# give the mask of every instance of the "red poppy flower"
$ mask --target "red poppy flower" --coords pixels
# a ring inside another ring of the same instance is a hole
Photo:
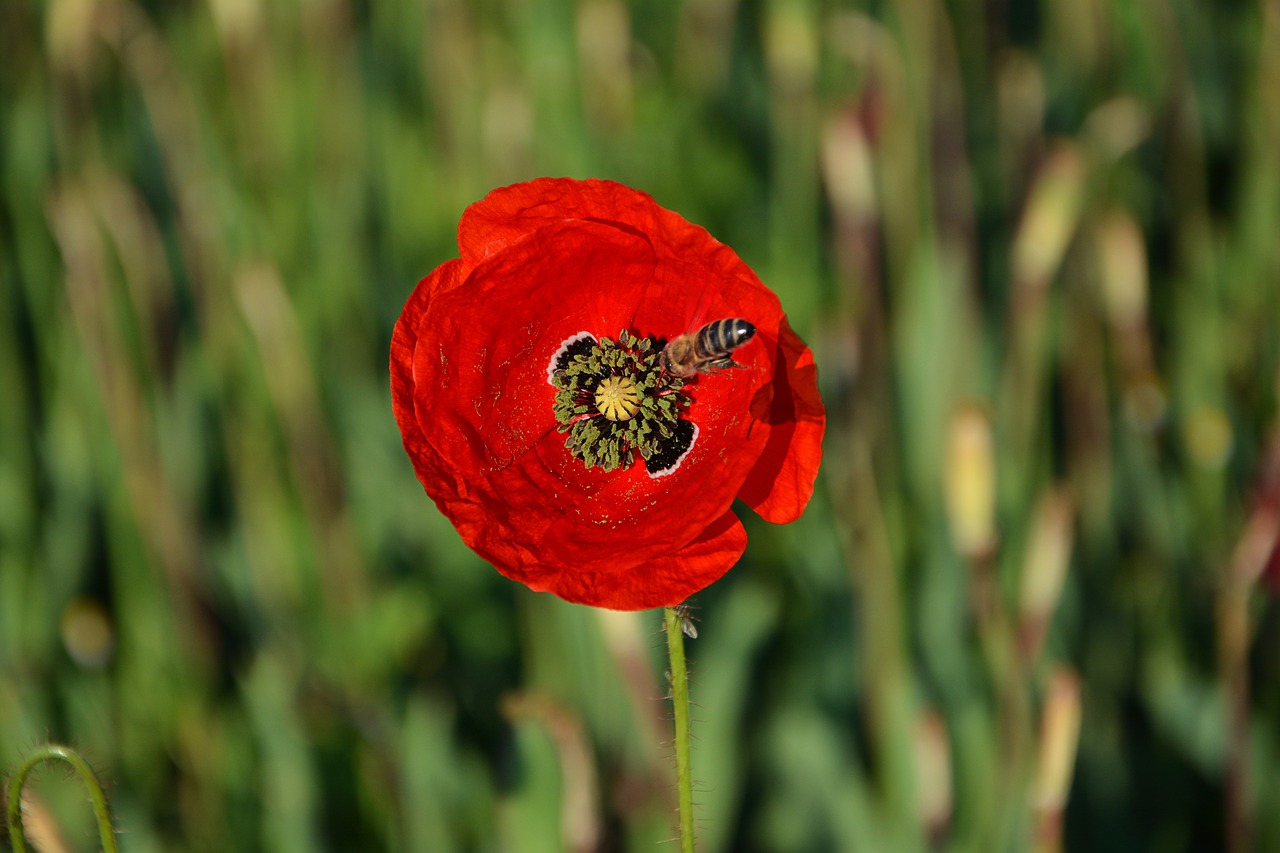
[[[720,577],[743,553],[747,536],[729,505],[739,497],[767,520],[781,524],[798,518],[813,492],[825,422],[812,354],[789,326],[778,300],[732,250],[640,192],[612,182],[542,179],[496,190],[464,212],[458,234],[461,258],[444,263],[418,284],[395,327],[390,362],[394,413],[420,482],[468,545],[509,578],[570,601],[623,610],[675,605]],[[722,319],[696,339],[683,336]]]

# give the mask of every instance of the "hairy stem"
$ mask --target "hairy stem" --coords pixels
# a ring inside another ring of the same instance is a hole
[[[100,782],[89,764],[79,753],[67,746],[56,744],[47,744],[31,754],[9,781],[7,821],[12,848],[17,853],[24,853],[28,850],[24,833],[22,810],[22,790],[29,775],[40,762],[60,760],[66,762],[74,768],[88,789],[99,831],[103,853],[119,853],[106,797]]]
[[[692,788],[690,752],[690,724],[688,683],[683,641],[683,614],[679,609],[669,607],[665,609],[664,622],[669,650],[671,695],[674,713],[674,745],[677,771],[678,801],[681,853],[694,853],[694,842]]]

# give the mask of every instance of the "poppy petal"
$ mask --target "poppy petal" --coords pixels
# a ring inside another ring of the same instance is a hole
[[[525,583],[535,590],[551,592],[568,601],[621,610],[635,610],[677,605],[723,576],[737,561],[745,549],[747,538],[744,528],[733,512],[727,512],[714,521],[698,538],[672,555],[657,557],[630,572],[612,573],[547,571],[536,579]]]
[[[390,365],[393,412],[401,432],[404,445],[419,478],[424,484],[446,475],[446,468],[438,456],[431,452],[426,435],[419,425],[416,415],[416,384],[413,378],[413,361],[418,342],[418,328],[420,319],[434,295],[445,292],[457,286],[465,275],[465,266],[460,260],[445,263],[420,281],[407,302],[394,328],[391,349]]]
[[[658,205],[647,195],[610,181],[543,178],[496,189],[466,209],[459,223],[458,242],[462,259],[473,267],[547,225],[568,220],[597,221],[625,224],[628,229],[642,235],[653,234]]]
[[[812,353],[792,330],[784,317],[774,360],[776,368],[771,385],[773,392],[767,399],[762,395],[752,403],[752,415],[769,436],[759,459],[744,483],[739,496],[765,520],[775,523],[787,523],[799,517],[811,498],[822,452],[822,441],[825,430],[825,412],[817,386],[816,369]]]

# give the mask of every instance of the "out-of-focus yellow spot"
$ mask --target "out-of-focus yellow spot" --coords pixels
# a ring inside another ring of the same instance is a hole
[[[1118,97],[1105,102],[1091,112],[1085,124],[1086,138],[1111,159],[1119,158],[1140,144],[1150,136],[1152,119],[1149,110],[1137,99],[1129,97]]]
[[[860,123],[852,115],[841,115],[830,121],[824,129],[822,140],[822,164],[824,180],[833,208],[845,221],[859,221],[875,217],[876,206],[875,170],[871,148]]]
[[[106,665],[114,654],[114,631],[109,617],[102,605],[97,601],[89,598],[77,598],[69,603],[63,611],[60,624],[62,641],[70,657],[83,667],[96,669]]]
[[[1121,330],[1129,330],[1146,325],[1148,290],[1148,268],[1145,243],[1139,226],[1127,212],[1113,211],[1105,216],[1093,229],[1099,267],[1101,298],[1103,307],[1112,326]]]
[[[1019,595],[1019,609],[1023,623],[1038,635],[1042,635],[1057,606],[1069,564],[1073,542],[1074,503],[1065,491],[1050,491],[1039,500],[1033,519]]]
[[[1071,785],[1078,744],[1081,718],[1081,693],[1079,679],[1073,670],[1059,666],[1050,675],[1042,709],[1039,751],[1031,793],[1032,806],[1038,811],[1053,813],[1059,812],[1064,808]]]
[[[211,0],[209,6],[214,23],[222,37],[237,40],[258,35],[263,29],[263,10],[261,0]]]
[[[950,822],[953,807],[952,766],[948,734],[945,719],[937,711],[929,710],[920,714],[916,722],[914,737],[914,753],[917,783],[917,803],[921,820],[932,835],[942,832]]]
[[[960,553],[969,558],[981,557],[994,548],[996,537],[994,520],[996,481],[994,452],[991,428],[986,415],[975,406],[965,406],[954,412],[950,424],[944,481],[945,499],[953,542]]]
[[[817,70],[819,41],[813,23],[803,9],[796,4],[784,4],[773,10],[763,29],[765,54],[771,75],[776,85],[787,92],[808,88]]]
[[[1036,288],[1046,287],[1058,269],[1078,223],[1087,171],[1083,159],[1073,145],[1063,143],[1053,152],[1038,174],[1023,212],[1011,249],[1014,279],[1019,285]]]
[[[1225,464],[1231,453],[1233,438],[1230,423],[1224,412],[1218,406],[1204,405],[1193,411],[1186,421],[1184,427],[1184,440],[1189,456],[1198,464],[1206,468],[1219,468]]]
[[[79,77],[85,76],[89,70],[93,55],[94,41],[94,32],[98,3],[94,0],[57,0],[46,7],[45,30],[46,44],[51,63],[59,71]]]

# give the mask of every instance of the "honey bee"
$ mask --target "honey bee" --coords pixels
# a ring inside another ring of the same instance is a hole
[[[734,361],[731,356],[732,352],[749,341],[757,331],[753,324],[742,318],[729,318],[708,323],[695,331],[678,336],[667,343],[661,354],[661,362],[668,371],[679,377],[688,377],[698,373],[714,373],[726,369],[745,366]]]

